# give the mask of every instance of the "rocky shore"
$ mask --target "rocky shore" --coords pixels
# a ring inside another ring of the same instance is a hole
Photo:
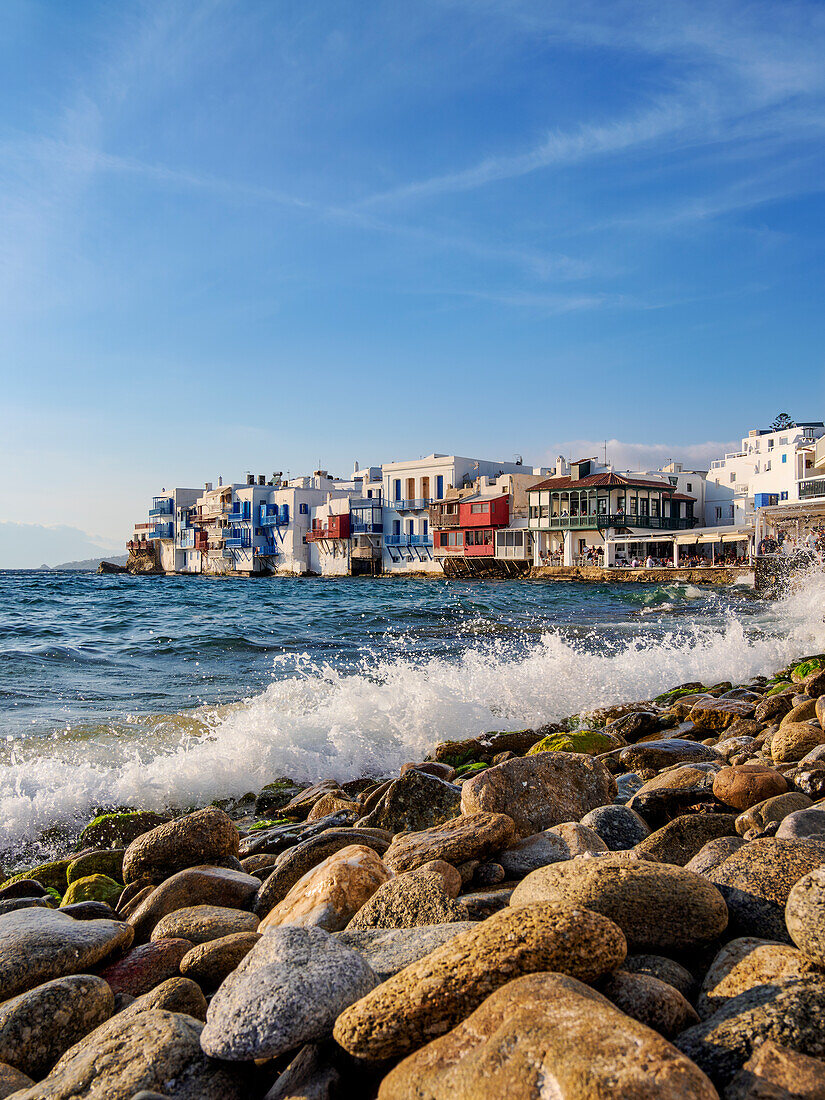
[[[193,1100],[591,1100],[759,1100],[825,1097],[825,656],[818,653],[771,678],[736,684],[663,686],[663,695],[575,716],[557,725],[440,744],[429,761],[407,763],[396,777],[304,786],[279,777],[258,793],[178,816],[133,810],[101,814],[86,826],[73,853],[0,882],[0,1100]]]

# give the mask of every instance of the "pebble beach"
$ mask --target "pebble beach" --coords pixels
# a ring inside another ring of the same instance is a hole
[[[543,726],[439,743],[427,759],[408,761],[391,777],[305,783],[275,775],[260,791],[178,815],[141,810],[101,814],[86,824],[73,850],[48,863],[19,870],[0,884],[0,1097],[120,1100],[332,1100],[353,1097],[404,1100],[683,1098],[738,1100],[825,1096],[825,654],[816,652],[748,682],[664,684],[656,697],[592,709]]]

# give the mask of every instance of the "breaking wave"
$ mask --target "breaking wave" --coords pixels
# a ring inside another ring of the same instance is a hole
[[[466,738],[485,731],[536,726],[594,706],[647,698],[682,682],[744,681],[755,675],[773,672],[804,653],[825,650],[825,574],[818,571],[782,600],[727,612],[723,620],[680,620],[678,631],[651,630],[641,618],[631,634],[595,630],[576,637],[557,629],[524,635],[520,644],[495,633],[477,648],[468,642],[456,656],[395,653],[364,659],[357,671],[343,671],[322,659],[290,655],[276,658],[273,682],[261,693],[231,705],[201,707],[171,715],[137,716],[116,724],[62,729],[44,738],[8,741],[0,752],[0,821],[7,848],[33,842],[48,825],[85,821],[96,807],[185,808],[253,791],[282,774],[303,781],[389,775],[407,761],[422,759],[439,740]]]

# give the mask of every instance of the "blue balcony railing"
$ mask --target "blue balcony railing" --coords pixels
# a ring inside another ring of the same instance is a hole
[[[174,538],[174,524],[170,523],[164,523],[162,524],[156,524],[152,532],[146,534],[147,539],[170,539]]]
[[[350,530],[352,534],[382,534],[384,529],[383,523],[374,523],[364,522],[351,518]]]
[[[432,546],[432,538],[428,535],[410,535],[387,535],[384,540],[386,545],[394,547],[405,546]]]
[[[171,499],[153,500],[153,505],[149,511],[149,517],[173,515],[173,502]]]
[[[261,516],[260,525],[265,527],[280,526],[287,526],[289,523],[289,516],[287,512],[274,511]]]
[[[273,541],[269,541],[260,546],[258,550],[259,555],[264,556],[276,556],[281,553],[281,549],[278,543]]]
[[[251,547],[251,538],[248,536],[241,536],[239,537],[232,537],[226,538],[225,545],[227,549],[241,549]]]
[[[424,509],[432,502],[433,498],[412,498],[392,500],[387,502],[388,506],[399,512]]]

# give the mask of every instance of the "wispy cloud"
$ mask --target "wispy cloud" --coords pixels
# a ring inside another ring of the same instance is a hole
[[[605,440],[579,439],[563,441],[547,449],[543,459],[543,463],[552,463],[558,455],[563,455],[569,460],[592,455],[603,461],[606,449],[607,461],[618,469],[635,471],[658,469],[672,461],[682,462],[686,469],[707,470],[711,462],[738,448],[742,441],[709,441],[690,444],[656,443],[641,443],[614,439]]]

